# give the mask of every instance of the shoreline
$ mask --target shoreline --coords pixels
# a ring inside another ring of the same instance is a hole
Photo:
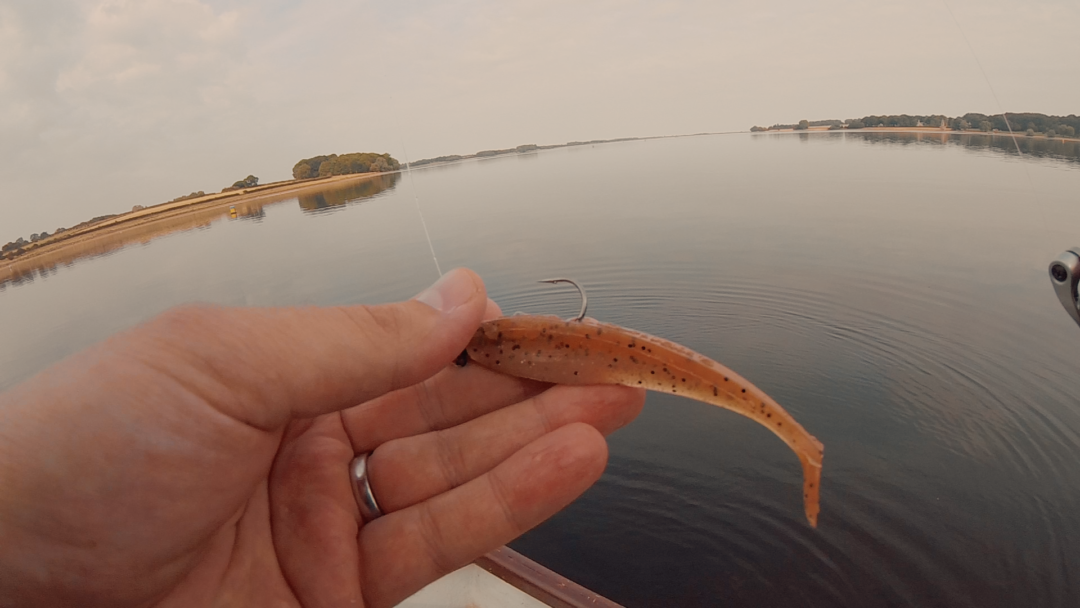
[[[931,127],[870,127],[859,129],[837,129],[831,130],[827,127],[810,127],[806,130],[780,129],[751,132],[755,136],[767,134],[787,133],[904,133],[950,135],[971,135],[996,136],[1010,138],[1019,138],[1035,140],[1070,142],[1080,142],[1080,137],[1071,138],[1060,136],[1048,138],[1043,135],[1027,136],[1025,132],[992,131],[988,132],[970,129],[961,131]]]
[[[192,227],[201,224],[207,215],[215,217],[233,207],[243,207],[273,199],[278,199],[335,186],[343,186],[398,172],[392,172],[365,173],[278,182],[179,201],[162,203],[134,211],[125,212],[89,225],[64,231],[26,245],[19,254],[0,260],[0,285],[23,274],[24,267],[36,267],[49,264],[51,257],[54,263],[64,263],[64,251],[78,247],[89,250],[101,249],[100,254],[112,250],[104,242],[95,247],[95,241],[104,241],[113,235],[151,226],[169,220],[181,223],[192,223]]]
[[[224,212],[228,207],[247,206],[269,199],[301,194],[335,186],[344,186],[381,176],[460,163],[577,146],[740,133],[749,133],[755,136],[768,134],[851,133],[899,133],[943,136],[972,135],[1066,142],[1080,142],[1080,138],[1034,136],[1029,138],[1026,133],[970,130],[958,131],[933,127],[875,127],[859,129],[831,129],[816,125],[805,130],[783,129],[759,131],[707,132],[689,134],[633,137],[549,145],[530,145],[446,158],[411,167],[404,165],[399,170],[377,173],[365,173],[282,181],[178,201],[171,201],[121,213],[93,223],[72,228],[26,245],[0,259],[0,285],[4,285],[33,268],[68,263],[66,251],[75,248],[84,249],[85,255],[104,254],[112,250],[105,242],[112,236],[126,232],[154,232],[153,224],[161,223],[203,225],[206,216]]]
[[[469,160],[482,160],[551,149],[600,144],[738,133],[746,131],[730,131],[620,138],[603,140],[578,141],[549,145],[528,144],[506,149],[487,150],[467,155],[451,155],[404,163],[399,170],[376,173],[365,173],[282,181],[229,191],[208,194],[194,198],[155,204],[138,209],[108,216],[90,224],[83,223],[36,241],[27,243],[7,257],[0,256],[0,272],[17,261],[24,260],[38,252],[47,251],[64,242],[122,224],[138,225],[137,220],[163,218],[172,211],[195,208],[202,209],[223,205],[223,201],[235,203],[250,203],[249,194],[282,194],[294,192],[300,193],[312,188],[366,179],[374,176],[401,173],[414,169],[443,166]]]

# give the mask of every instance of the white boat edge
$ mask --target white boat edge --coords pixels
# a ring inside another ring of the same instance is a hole
[[[486,555],[475,562],[435,581],[401,603],[398,608],[621,608],[621,606],[552,571],[505,546]]]

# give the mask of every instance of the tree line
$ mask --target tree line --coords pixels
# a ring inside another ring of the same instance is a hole
[[[399,162],[387,153],[381,154],[367,152],[358,153],[322,155],[301,160],[294,165],[292,174],[295,179],[306,179],[310,178],[373,172],[384,172],[397,170],[401,167]]]
[[[502,149],[484,150],[468,155],[449,155],[412,161],[407,166],[411,168],[416,168],[431,164],[478,158],[487,158],[504,155],[528,153],[557,148],[600,144],[617,142],[636,141],[644,138],[632,137],[584,141],[571,141],[564,144],[545,145],[531,144],[524,144],[511,148]]]
[[[845,123],[840,120],[825,120],[811,121],[803,120],[793,124],[775,124],[770,127],[765,127],[755,126],[750,129],[753,132],[788,129],[799,130],[805,130],[811,127],[827,126],[828,127],[841,126]]]
[[[944,128],[958,131],[977,130],[985,132],[998,131],[1010,131],[1031,136],[1039,134],[1049,137],[1075,137],[1080,130],[1080,117],[1071,114],[1067,116],[1046,115],[1039,113],[1010,113],[991,115],[976,113],[968,113],[957,117],[950,117],[943,115],[872,115],[846,120],[801,121],[796,124],[776,124],[770,127],[755,126],[751,128],[752,132],[786,129],[805,130],[814,126],[827,126],[830,130],[887,127],[913,128],[918,127]]]

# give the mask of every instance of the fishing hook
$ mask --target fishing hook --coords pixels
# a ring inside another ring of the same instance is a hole
[[[537,281],[541,283],[549,283],[553,284],[560,283],[568,283],[574,286],[580,293],[582,300],[580,312],[577,316],[567,320],[570,321],[582,321],[585,317],[587,305],[587,297],[583,288],[576,282],[567,278],[554,278]]]

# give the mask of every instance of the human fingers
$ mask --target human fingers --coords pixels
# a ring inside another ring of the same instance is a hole
[[[599,431],[586,424],[577,423],[565,426],[534,441],[487,473],[459,487],[416,505],[380,518],[362,527],[359,540],[365,606],[376,608],[393,605],[441,576],[467,564],[489,551],[508,542],[550,517],[582,493],[599,478],[606,464],[607,446]]]
[[[368,452],[388,441],[452,427],[511,404],[520,402],[540,393],[551,385],[544,383],[516,378],[485,369],[477,365],[468,364],[464,367],[450,366],[424,382],[392,392],[341,412],[343,423],[357,453]]]
[[[166,366],[179,382],[229,416],[260,429],[280,428],[288,420],[338,411],[402,387],[413,385],[435,374],[458,355],[476,330],[488,305],[482,280],[469,270],[459,269],[450,272],[411,301],[384,305],[323,308],[235,309],[204,307],[183,308],[166,314],[133,336],[156,366]]]
[[[118,605],[123,597],[139,603],[179,580],[204,555],[206,543],[235,517],[269,469],[287,420],[337,410],[428,378],[459,355],[477,327],[489,303],[481,280],[469,271],[457,269],[411,301],[386,306],[289,309],[184,308],[165,315],[66,360],[0,396],[0,520],[12,525],[0,526],[0,569],[15,575],[0,577],[0,592],[7,585],[55,598],[68,592],[98,590],[103,604]],[[132,583],[117,585],[116,572],[127,572]],[[34,570],[44,563],[57,564],[49,571]]]
[[[499,408],[522,401],[547,389],[549,384],[510,376],[493,372],[476,365],[467,365],[463,367],[449,366],[424,382],[395,391],[343,411],[342,418],[356,453],[369,452],[387,441],[420,434],[457,425]],[[501,310],[495,302],[488,299],[483,319],[490,320],[502,316]]]
[[[644,390],[613,385],[605,386],[557,386],[517,404],[497,410],[463,424],[442,430],[396,440],[380,445],[368,460],[371,487],[384,512],[392,512],[416,504],[461,485],[487,472],[526,445],[546,434],[573,422],[585,422],[606,435],[629,423],[640,411],[644,402]]]

